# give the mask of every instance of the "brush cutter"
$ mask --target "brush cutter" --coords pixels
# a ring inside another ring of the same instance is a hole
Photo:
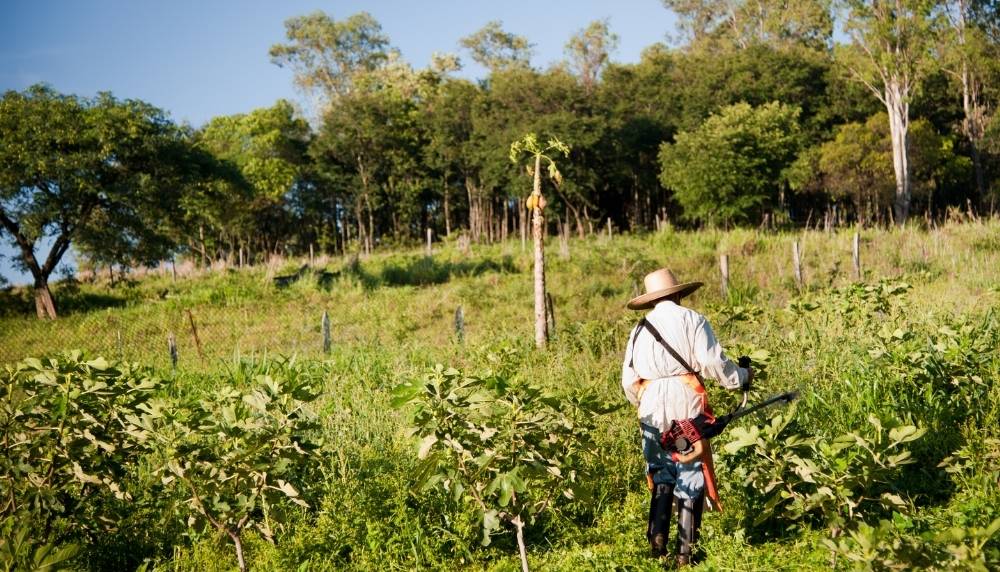
[[[667,431],[661,434],[661,446],[672,453],[672,457],[675,461],[688,462],[699,457],[701,453],[700,440],[717,436],[734,420],[779,403],[788,403],[797,398],[798,392],[792,391],[773,396],[749,407],[745,407],[748,393],[744,393],[742,405],[732,412],[714,419],[707,415],[701,414],[694,418],[673,421]]]
[[[686,463],[699,458],[703,450],[702,439],[708,439],[719,435],[732,421],[776,404],[789,403],[798,397],[798,391],[788,392],[772,396],[763,401],[747,407],[749,395],[749,387],[745,387],[743,393],[742,403],[733,411],[720,417],[716,417],[703,413],[694,418],[672,421],[670,427],[660,435],[660,446],[670,452],[673,460]],[[749,366],[749,358],[740,357],[740,367]]]

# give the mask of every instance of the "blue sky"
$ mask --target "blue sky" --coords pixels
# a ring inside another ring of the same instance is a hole
[[[43,81],[61,92],[90,97],[100,91],[110,91],[119,98],[139,98],[166,110],[175,121],[200,126],[211,117],[248,111],[270,105],[279,98],[300,99],[293,87],[291,73],[270,63],[267,53],[272,44],[284,41],[284,21],[290,17],[322,9],[338,20],[363,10],[373,14],[405,59],[416,67],[426,66],[433,52],[457,52],[466,66],[461,75],[478,78],[484,72],[459,50],[458,41],[491,20],[502,20],[506,30],[528,37],[535,46],[534,65],[541,68],[561,59],[567,38],[593,20],[606,18],[621,40],[614,61],[636,62],[643,48],[663,40],[673,29],[674,19],[659,0],[620,0],[612,3],[593,0],[524,1],[390,0],[364,2],[353,0],[229,1],[55,0],[4,0],[0,12],[0,91],[19,90]],[[0,238],[0,275],[17,284],[26,281],[26,276],[14,269],[8,237]]]

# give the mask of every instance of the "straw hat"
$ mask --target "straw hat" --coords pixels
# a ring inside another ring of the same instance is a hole
[[[646,293],[634,298],[626,304],[629,309],[638,310],[650,308],[657,302],[670,295],[678,294],[682,297],[689,295],[702,286],[703,282],[695,282],[679,283],[672,272],[666,268],[662,268],[647,274],[644,278],[644,284]]]

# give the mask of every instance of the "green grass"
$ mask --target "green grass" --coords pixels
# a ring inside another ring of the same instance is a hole
[[[549,350],[533,350],[531,257],[518,243],[475,247],[467,257],[448,243],[426,259],[420,251],[376,255],[355,265],[335,259],[285,288],[276,288],[270,278],[301,263],[170,279],[169,273],[110,288],[105,283],[56,285],[55,294],[64,316],[52,323],[24,316],[31,308],[27,291],[8,290],[0,297],[0,362],[72,347],[152,365],[171,382],[171,392],[210,395],[237,361],[290,353],[313,363],[327,390],[319,405],[324,428],[323,482],[313,484],[314,509],[300,513],[272,545],[251,534],[247,546],[251,569],[305,570],[520,569],[512,534],[503,535],[488,548],[480,547],[476,513],[437,494],[419,492],[415,480],[415,446],[403,434],[407,414],[389,408],[389,389],[440,362],[473,372],[497,371],[559,390],[584,389],[614,403],[624,403],[618,381],[626,333],[640,315],[624,309],[624,302],[639,291],[643,274],[665,264],[681,279],[707,283],[688,302],[709,317],[729,354],[758,347],[772,356],[758,384],[757,396],[794,388],[803,394],[793,413],[803,434],[831,437],[866,427],[869,414],[891,416],[936,430],[913,448],[920,462],[903,470],[894,486],[915,505],[914,526],[923,532],[939,525],[986,526],[1000,507],[995,465],[983,463],[949,474],[936,465],[962,445],[976,448],[984,459],[999,452],[988,440],[1000,438],[1000,353],[990,340],[999,340],[1000,222],[918,229],[862,231],[863,284],[910,284],[910,289],[871,301],[852,287],[851,232],[776,234],[749,230],[684,232],[667,229],[656,234],[572,239],[569,259],[561,259],[555,239],[548,244],[548,283],[555,302],[557,327]],[[647,558],[643,535],[646,498],[633,411],[625,407],[600,419],[593,468],[596,496],[528,529],[529,559],[537,570],[657,570],[662,564]],[[755,497],[736,475],[744,465],[739,455],[719,453],[730,435],[724,434],[715,448],[726,513],[706,515],[701,570],[822,570],[848,567],[821,542],[832,534],[819,518],[752,526]],[[209,535],[154,541],[138,552],[164,570],[233,570],[236,561],[224,539]],[[979,392],[967,415],[957,414],[919,388],[977,376],[982,382],[953,390]],[[791,244],[797,239],[802,247],[806,287],[799,292],[791,273]],[[905,330],[909,338],[887,345],[900,353],[878,358],[884,328]],[[325,310],[331,315],[333,346],[329,356],[321,352],[320,317]],[[724,300],[718,285],[718,255],[729,255],[730,295]],[[930,351],[940,367],[928,374],[906,360],[919,351]],[[935,354],[944,325],[959,331],[955,347]],[[170,370],[166,339],[173,332],[181,354],[177,372]],[[453,314],[461,305],[465,316],[465,343],[457,342]],[[716,409],[726,409],[735,398],[709,386]],[[205,358],[197,356],[187,311],[194,317]],[[127,550],[125,531],[102,551]]]

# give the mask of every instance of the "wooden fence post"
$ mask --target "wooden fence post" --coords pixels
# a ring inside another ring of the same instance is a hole
[[[550,337],[554,334],[556,325],[556,321],[554,309],[554,305],[552,297],[550,292],[546,292],[546,302],[548,318],[548,329]]]
[[[609,218],[608,216],[606,226],[607,224],[607,232],[609,241],[612,237],[612,225],[610,217]]]
[[[175,258],[172,255],[171,260],[171,270],[172,282],[176,282],[177,275],[176,270]]]
[[[464,343],[464,314],[463,309],[460,304],[455,311],[454,322],[455,333],[459,343]]]
[[[793,268],[796,284],[801,289],[803,285],[803,278],[801,266],[801,262],[799,242],[797,240],[793,242]]]
[[[728,261],[728,255],[722,254],[720,258],[721,290],[723,297],[728,299],[729,266]]]
[[[192,332],[193,337],[195,342],[197,351],[201,360],[204,360],[204,355],[202,347],[198,333],[192,313],[189,308],[186,312],[188,316]]]
[[[429,226],[426,230],[426,256],[432,256],[432,230]]]
[[[314,247],[313,243],[310,243],[309,248],[309,263],[310,267],[313,267],[314,263]]]
[[[329,354],[330,352],[332,343],[331,338],[331,326],[328,312],[324,309],[321,322],[323,354]]]
[[[855,232],[853,236],[852,247],[852,255],[854,275],[856,280],[861,281],[861,275],[860,248],[859,232]]]
[[[178,351],[174,334],[172,332],[168,334],[168,340],[167,338],[169,355],[171,362],[173,370],[176,371],[178,360]]]
[[[559,239],[560,249],[560,257],[567,260],[570,256],[569,243],[569,224],[568,219],[565,224],[560,223],[559,227],[560,229]]]

